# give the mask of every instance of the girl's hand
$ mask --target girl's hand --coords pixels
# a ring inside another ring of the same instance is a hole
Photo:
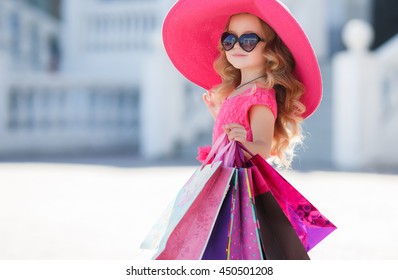
[[[217,117],[218,109],[213,100],[213,93],[210,91],[208,91],[204,93],[202,97],[210,113],[213,117],[214,119]]]
[[[228,136],[229,141],[235,140],[243,144],[245,144],[247,141],[247,134],[246,129],[241,125],[236,123],[232,123],[224,126],[224,130]]]

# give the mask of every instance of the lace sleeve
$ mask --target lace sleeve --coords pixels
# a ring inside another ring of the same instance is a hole
[[[247,105],[247,111],[249,111],[252,106],[259,105],[263,105],[269,108],[273,114],[275,119],[276,119],[277,115],[277,105],[275,93],[275,90],[271,89],[272,90],[268,89],[257,88],[256,90],[251,97]]]

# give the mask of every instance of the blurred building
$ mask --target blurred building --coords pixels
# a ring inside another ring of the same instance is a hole
[[[204,109],[197,104],[201,97],[191,93],[195,88],[175,73],[163,53],[160,32],[162,20],[171,3],[155,0],[137,1],[66,0],[62,1],[42,0],[0,0],[0,156],[118,152],[140,153],[147,157],[173,156],[188,143],[200,136],[203,123],[192,129],[185,122],[198,120],[198,112]]]
[[[184,154],[194,156],[197,145],[210,144],[212,121],[201,101],[201,90],[188,82],[173,68],[163,50],[161,39],[161,28],[162,20],[174,1],[168,0],[0,0],[0,157],[6,155],[90,153],[114,152],[119,151],[140,154],[148,158],[154,158]],[[347,22],[356,17],[371,23],[374,17],[372,0],[283,0],[302,25],[309,36],[319,59],[324,79],[324,98],[318,111],[306,121],[304,129],[307,133],[306,148],[298,151],[299,165],[333,165],[333,119],[331,61],[336,54],[346,50],[341,34]]]

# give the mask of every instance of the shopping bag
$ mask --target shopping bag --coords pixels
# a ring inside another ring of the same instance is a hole
[[[305,198],[259,155],[251,156],[250,160],[244,160],[243,151],[251,154],[240,142],[230,141],[224,135],[217,140],[204,163],[180,191],[171,207],[163,215],[165,221],[156,223],[154,233],[148,235],[148,239],[155,236],[158,241],[151,243],[149,247],[156,247],[157,251],[153,259],[204,259],[208,260],[279,259],[309,259],[307,252],[335,229],[337,228],[328,220]]]
[[[218,175],[221,163],[215,163],[210,165],[208,165],[202,168],[198,168],[180,190],[175,198],[167,206],[141,244],[139,249],[146,250],[158,250],[165,244],[161,244],[164,239],[170,232],[178,221],[187,211],[199,194],[202,189],[205,188],[211,178]]]
[[[253,182],[250,168],[236,168],[237,182],[234,188],[233,202],[231,210],[230,229],[227,251],[227,259],[232,260],[260,260],[264,259],[262,251],[258,224],[253,194]]]
[[[209,184],[209,180],[214,176],[218,176],[216,173],[218,172],[221,166],[221,162],[215,162],[208,160],[209,164],[204,164],[195,170],[195,171],[189,179],[180,190],[177,195],[168,205],[144,239],[139,248],[147,254],[152,252],[153,258],[160,254],[161,250],[165,247],[165,243],[173,230],[191,206],[202,190]],[[220,147],[225,144],[226,139],[220,139],[212,148],[211,152],[213,156]]]
[[[233,161],[236,167],[244,167],[239,169],[240,173],[240,179],[245,177],[247,182],[252,188],[255,198],[252,204],[256,212],[251,216],[257,220],[259,228],[257,232],[261,237],[253,240],[260,240],[264,255],[259,258],[272,259],[309,259],[307,252],[329,234],[337,228],[324,216],[302,195],[289,183],[270,165],[259,155],[252,155],[241,143],[237,142],[236,145],[231,145],[235,150]],[[232,236],[237,234],[239,228],[247,230],[247,225],[238,224],[245,219],[237,218],[238,223],[236,229],[232,232]],[[250,259],[250,253],[235,257],[231,255],[231,259]],[[251,160],[245,160],[243,156],[243,150],[251,156]],[[244,211],[240,208],[237,215],[245,215]],[[251,195],[251,191],[242,193]],[[241,244],[245,244],[245,240],[240,240]],[[257,193],[260,188],[263,193]],[[242,251],[245,247],[241,245]],[[254,230],[250,235],[254,235]],[[239,236],[242,239],[244,235]]]
[[[236,142],[229,145],[236,151],[232,154],[236,155],[229,163],[227,158],[225,162],[229,164],[233,161],[238,171],[238,188],[236,194],[236,200],[240,203],[233,203],[232,210],[231,224],[235,225],[231,229],[227,252],[227,259],[238,260],[256,260],[267,259],[271,260],[280,259],[309,259],[308,255],[292,225],[285,215],[273,196],[271,191],[258,168],[245,159],[243,155],[243,151],[252,154],[241,144]],[[255,189],[260,189],[264,190],[265,194],[255,197]]]
[[[202,169],[197,171],[193,177],[180,191],[174,203],[167,228],[160,243],[158,252],[153,258],[160,260],[164,259],[169,260],[186,259],[191,260],[196,259],[200,259],[202,255],[216,218],[229,186],[229,182],[232,175],[233,169],[221,167],[219,163],[215,163],[213,166],[209,165]],[[202,177],[203,173],[212,168],[217,169],[211,177],[206,176]]]
[[[254,155],[246,164],[250,166],[255,166],[258,170],[262,178],[262,180],[267,187],[281,209],[293,227],[302,244],[308,253],[309,251],[337,228],[332,222],[328,219],[309,201],[298,191],[275,169],[259,155]]]
[[[226,167],[230,167],[234,166],[234,175],[231,180],[229,191],[217,218],[217,220],[207,244],[205,252],[202,259],[211,260],[259,260],[263,259],[258,223],[254,206],[253,189],[253,184],[251,176],[251,170],[246,168],[242,168],[243,159],[243,153],[238,154],[238,150],[235,140],[227,144],[216,153],[214,159],[218,160],[222,158],[222,165]]]
[[[227,250],[229,227],[230,221],[232,200],[233,196],[234,182],[236,181],[234,177],[232,177],[230,182],[230,186],[229,188],[218,215],[217,215],[215,224],[212,230],[211,236],[207,242],[205,250],[201,260],[226,260],[227,256]]]
[[[229,189],[229,184],[234,171],[233,168],[222,166],[222,161],[213,161],[209,164],[204,164],[198,168],[190,179],[179,192],[172,205],[163,216],[167,218],[167,226],[163,221],[163,228],[161,231],[158,224],[154,226],[156,234],[150,233],[147,238],[148,240],[155,235],[158,237],[160,232],[162,237],[157,245],[157,251],[153,258],[158,260],[165,259],[169,260],[186,259],[190,260],[195,259],[201,259],[203,255],[217,218],[224,200]],[[225,143],[225,139],[220,139],[213,147],[211,153],[214,156]]]
[[[298,233],[289,220],[278,203],[263,177],[264,176],[255,165],[250,168],[252,175],[253,184],[256,189],[260,189],[265,192],[255,196],[255,207],[259,223],[261,240],[265,258],[269,260],[282,260],[286,259],[293,260],[308,260],[309,258],[307,251],[302,243]],[[300,236],[305,236],[305,233],[301,233]]]

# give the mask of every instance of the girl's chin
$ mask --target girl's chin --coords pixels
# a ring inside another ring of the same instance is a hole
[[[256,65],[250,64],[246,62],[240,61],[230,61],[231,65],[235,68],[241,70],[252,70],[257,72],[258,70],[261,72],[263,72],[263,64]]]
[[[230,62],[234,68],[242,70],[240,69],[242,69],[248,66],[244,63],[238,62]]]

